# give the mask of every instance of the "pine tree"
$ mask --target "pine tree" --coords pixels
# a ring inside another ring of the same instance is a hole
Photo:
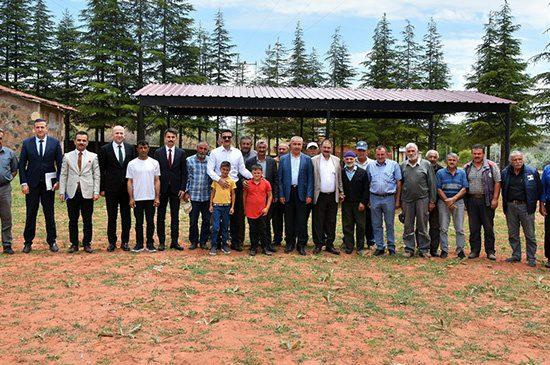
[[[409,20],[406,20],[406,25],[402,33],[403,38],[401,43],[397,49],[398,65],[397,63],[398,75],[396,82],[396,87],[403,89],[412,89],[421,88],[421,77],[420,73],[421,55],[420,53],[422,48],[415,40],[414,27]]]
[[[212,50],[211,52],[212,47],[210,41],[210,37],[206,31],[199,25],[196,35],[196,39],[195,43],[197,44],[199,54],[198,59],[198,74],[201,79],[201,83],[212,83],[213,63],[211,58]]]
[[[288,82],[290,86],[304,86],[309,84],[310,80],[309,81],[310,70],[306,52],[305,43],[303,39],[303,33],[299,21],[296,26],[295,35],[291,52],[288,62]]]
[[[64,11],[62,18],[58,24],[54,36],[53,66],[56,82],[52,92],[55,99],[60,101],[69,105],[76,105],[80,90],[81,76],[80,74],[82,70],[80,52],[80,33],[75,24],[73,17],[68,11]]]
[[[467,87],[476,89],[480,92],[516,101],[519,103],[511,107],[511,143],[519,147],[529,146],[535,143],[540,136],[540,128],[536,125],[529,122],[530,116],[530,105],[531,99],[529,92],[533,84],[532,80],[526,72],[527,63],[521,59],[521,42],[513,34],[521,27],[513,22],[513,18],[509,5],[506,0],[501,9],[490,16],[490,20],[486,27],[486,33],[482,43],[477,52],[478,59],[473,68],[474,72],[469,78]],[[469,131],[475,136],[477,126],[481,123],[486,125],[485,129],[495,131],[489,135],[494,136],[488,143],[501,143],[501,166],[505,166],[507,162],[504,155],[504,125],[502,116],[492,113],[482,113],[478,116],[472,116],[469,121],[470,126]]]
[[[266,58],[262,62],[260,69],[260,79],[258,83],[265,86],[283,86],[286,72],[286,66],[285,62],[286,56],[286,52],[283,46],[278,39],[273,46],[269,45],[266,51]]]
[[[423,77],[421,87],[428,89],[445,89],[449,87],[450,71],[444,59],[443,47],[441,41],[441,37],[437,29],[437,25],[432,17],[428,24],[428,30],[423,39],[424,43],[423,47],[424,51],[420,65],[420,69]],[[428,147],[436,150],[438,137],[447,126],[445,119],[441,116],[436,116],[428,121],[427,129],[428,131]]]
[[[135,70],[134,43],[128,31],[130,22],[126,13],[122,10],[121,5],[117,0],[89,0],[86,8],[82,11],[81,20],[86,29],[82,38],[83,59],[86,60],[84,74],[86,78],[83,95],[79,109],[84,120],[92,127],[103,127],[118,124],[126,125],[132,128],[138,108],[136,101],[130,98],[133,78],[132,72]]]
[[[316,50],[313,46],[312,50],[307,59],[307,71],[306,82],[304,86],[311,87],[320,87],[324,84],[326,80],[323,70],[323,65],[320,61]]]
[[[534,106],[534,111],[535,117],[545,123],[547,130],[550,129],[550,71],[544,71],[536,76],[535,75],[534,82],[536,83],[535,94],[533,98]],[[533,62],[545,62],[550,63],[550,43],[547,44],[542,52],[533,57]],[[544,32],[546,33],[550,33],[550,27]]]
[[[228,32],[225,28],[222,11],[219,10],[215,18],[215,27],[211,37],[211,52],[210,56],[213,66],[212,79],[215,84],[222,85],[229,83],[233,72],[235,68],[234,60],[237,54],[233,52],[235,45],[231,44],[231,40]]]
[[[385,88],[395,88],[396,84],[397,60],[396,62],[397,53],[394,47],[395,41],[391,33],[390,25],[384,13],[382,18],[377,24],[373,38],[373,47],[366,60],[362,64],[367,69],[362,78],[362,87]]]
[[[424,52],[420,67],[423,77],[422,87],[429,89],[445,89],[449,87],[449,80],[450,76],[449,69],[444,60],[444,55],[441,40],[441,36],[437,30],[437,25],[433,18],[431,18],[428,25],[428,29],[427,33],[424,37]]]
[[[52,73],[53,55],[53,31],[54,25],[51,19],[51,14],[47,8],[44,0],[37,0],[33,7],[31,21],[31,29],[29,35],[29,41],[28,66],[30,70],[30,75],[26,81],[27,89],[31,90],[35,95],[45,97],[51,96],[50,90],[53,84],[54,78]]]
[[[351,85],[351,81],[356,74],[356,73],[351,64],[350,58],[351,58],[349,51],[341,36],[339,26],[335,31],[332,37],[332,41],[325,60],[329,64],[328,83],[329,87],[348,87]]]
[[[30,8],[28,0],[0,0],[0,73],[1,75],[0,82],[5,85],[18,89],[22,89],[24,80],[29,74],[28,62],[29,46],[29,36],[31,28],[29,21],[31,14]]]

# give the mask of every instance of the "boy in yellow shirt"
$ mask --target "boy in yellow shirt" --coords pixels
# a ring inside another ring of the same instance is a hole
[[[228,176],[232,165],[227,161],[223,161],[220,166],[220,177],[229,183],[229,188],[223,188],[218,182],[213,181],[211,186],[212,188],[210,200],[210,212],[213,213],[211,248],[210,255],[217,255],[218,239],[219,234],[221,230],[221,249],[223,253],[227,254],[231,253],[227,244],[230,215],[234,213],[235,196],[236,182]]]

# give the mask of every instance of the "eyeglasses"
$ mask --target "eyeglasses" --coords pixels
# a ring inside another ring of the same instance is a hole
[[[222,138],[221,136],[222,140],[230,140],[233,138],[230,136],[222,136]]]

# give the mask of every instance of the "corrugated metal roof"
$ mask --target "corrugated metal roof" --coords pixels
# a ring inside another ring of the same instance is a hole
[[[76,112],[77,110],[76,108],[62,104],[58,102],[50,100],[35,96],[31,94],[25,93],[18,90],[6,87],[0,85],[0,93],[3,92],[20,97],[43,104],[50,106],[54,108],[64,110]]]
[[[376,101],[420,102],[451,103],[500,104],[516,104],[513,101],[473,91],[437,90],[411,89],[364,89],[330,88],[277,87],[257,86],[250,87],[240,86],[192,85],[177,84],[149,84],[135,93],[134,96],[151,97],[194,97],[231,98],[288,99],[351,100]]]

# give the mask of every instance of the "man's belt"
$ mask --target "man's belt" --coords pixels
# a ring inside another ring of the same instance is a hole
[[[395,193],[388,193],[384,194],[370,193],[373,195],[380,197],[386,197],[395,195]]]
[[[480,199],[484,199],[485,197],[485,195],[483,194],[469,194],[467,195],[471,198]]]
[[[507,203],[512,203],[518,205],[522,205],[526,204],[526,202],[521,200],[512,200]]]

